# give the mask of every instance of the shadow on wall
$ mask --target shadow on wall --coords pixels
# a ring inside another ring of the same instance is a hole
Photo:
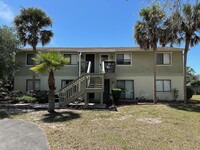
[[[73,111],[67,111],[63,112],[57,112],[45,114],[44,113],[42,121],[47,123],[60,122],[69,121],[75,119],[77,119],[81,117],[80,114],[72,112]]]
[[[179,110],[187,111],[192,112],[200,112],[200,105],[198,104],[168,104],[169,107]]]

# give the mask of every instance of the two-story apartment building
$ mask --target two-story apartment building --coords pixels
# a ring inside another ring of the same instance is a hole
[[[153,99],[153,51],[132,47],[119,47],[113,48],[107,47],[109,48],[38,48],[37,51],[58,51],[65,57],[70,58],[70,62],[63,68],[55,72],[56,93],[62,88],[72,81],[75,81],[79,77],[87,72],[89,66],[89,73],[94,75],[103,75],[102,82],[98,82],[102,84],[102,91],[100,92],[90,89],[87,93],[87,99],[94,100],[99,99],[103,96],[104,102],[108,97],[109,93],[111,93],[111,89],[115,87],[125,89],[121,97],[124,100],[128,100],[130,101],[138,97],[143,97],[146,99]],[[156,67],[157,73],[156,79],[157,91],[157,98],[160,100],[173,100],[173,89],[175,88],[179,91],[177,100],[183,100],[183,63],[182,50],[177,48],[169,48],[163,47],[158,49],[157,54],[157,63]],[[15,88],[24,92],[32,88],[32,73],[29,69],[33,64],[33,60],[31,59],[33,56],[32,49],[26,48],[20,51],[16,56],[16,61],[21,64],[21,69],[15,75],[14,82]],[[36,76],[36,90],[48,90],[48,74],[44,74]],[[76,88],[84,88],[82,87],[78,87],[78,83]],[[73,93],[73,89],[70,93]]]

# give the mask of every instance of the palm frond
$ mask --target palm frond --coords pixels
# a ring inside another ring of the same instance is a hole
[[[30,68],[30,70],[34,71],[36,74],[40,74],[46,72],[47,72],[45,64],[37,64],[39,65],[35,65],[35,66]]]
[[[50,41],[53,36],[53,32],[49,30],[44,30],[40,32],[41,36],[41,39],[40,39],[43,46],[46,44],[50,42]]]
[[[31,70],[37,73],[48,72],[51,70],[55,71],[56,70],[61,68],[70,61],[69,60],[68,58],[63,58],[62,55],[57,52],[53,51],[49,52],[38,52],[38,53],[35,58],[32,59],[35,61],[37,65],[31,68]]]
[[[140,12],[140,16],[142,19],[142,21],[138,21],[134,27],[134,37],[135,41],[139,44],[141,48],[147,49],[150,47],[148,46],[156,47],[155,42],[156,44],[161,36],[161,24],[162,24],[165,17],[165,12],[160,9],[159,5],[154,5],[151,7],[143,8]]]
[[[22,8],[19,15],[15,17],[14,21],[15,27],[16,28],[19,35],[20,39],[24,45],[28,44],[32,46],[35,46],[39,43],[37,42],[42,42],[42,45],[44,45],[50,42],[50,38],[53,36],[52,31],[48,30],[44,30],[45,27],[52,26],[52,23],[51,18],[48,17],[44,11],[38,8],[35,8],[32,7],[28,8]],[[42,32],[45,31],[45,36],[40,35],[41,31]],[[47,35],[47,31],[49,31],[48,33]]]

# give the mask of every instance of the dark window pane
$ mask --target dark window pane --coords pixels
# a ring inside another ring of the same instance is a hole
[[[118,54],[116,55],[117,59],[117,64],[123,64],[124,60],[124,54]]]
[[[130,65],[131,63],[131,55],[129,54],[118,54],[116,55],[117,65]]]
[[[157,64],[159,65],[163,64],[163,54],[157,54]]]
[[[33,65],[33,59],[32,61],[33,55],[34,54],[27,54],[27,63],[25,64],[29,65]]]

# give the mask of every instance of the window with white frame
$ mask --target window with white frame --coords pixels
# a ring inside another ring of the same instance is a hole
[[[32,59],[34,55],[32,54],[27,54],[26,57],[26,65],[33,65],[33,59]]]
[[[31,79],[27,79],[26,82],[26,90],[28,91],[29,90],[33,90],[33,80]],[[36,79],[35,82],[35,90],[40,90],[40,79]]]
[[[63,54],[64,58],[69,58],[69,63],[68,61],[67,65],[77,65],[78,63],[78,59],[77,54],[64,54],[64,56]]]
[[[170,92],[171,90],[171,80],[157,80],[156,83],[156,91],[159,92]]]
[[[73,80],[61,80],[61,88],[65,87],[65,86],[71,82]]]
[[[117,65],[131,65],[131,54],[116,54],[116,59]]]
[[[171,65],[171,54],[169,53],[158,53],[157,56],[157,65]]]

